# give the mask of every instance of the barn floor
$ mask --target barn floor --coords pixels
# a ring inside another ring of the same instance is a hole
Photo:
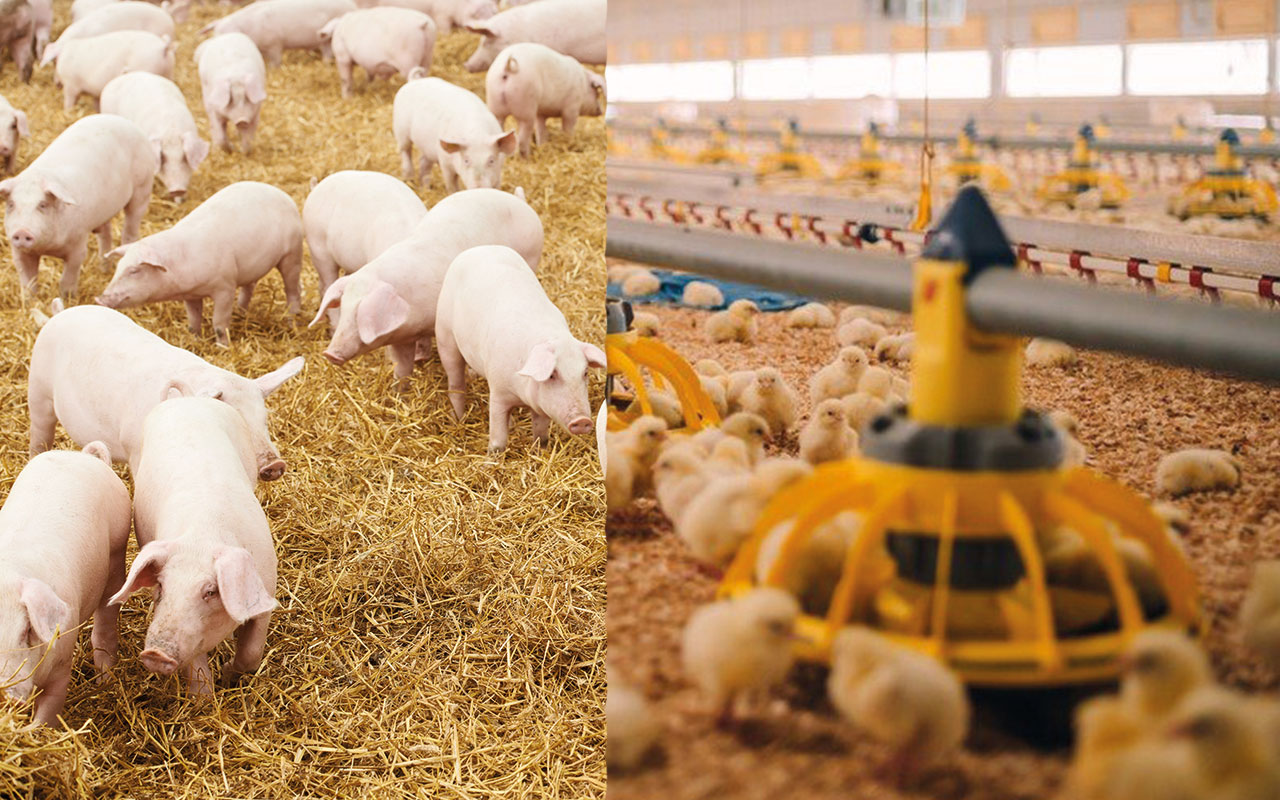
[[[337,368],[320,357],[329,335],[324,325],[306,329],[319,301],[309,256],[303,271],[303,319],[287,319],[280,276],[273,272],[262,281],[246,316],[236,312],[229,351],[216,348],[208,322],[200,338],[188,333],[181,302],[127,311],[145,327],[219,365],[253,377],[303,354],[307,367],[268,400],[273,438],[290,467],[282,480],[258,486],[280,556],[279,600],[260,673],[206,701],[188,699],[178,681],[148,674],[137,661],[150,611],[145,592],[123,610],[120,663],[103,684],[94,683],[85,645],[77,662],[62,732],[28,728],[29,715],[0,704],[0,797],[379,798],[601,797],[604,792],[604,502],[594,440],[557,431],[547,449],[534,446],[526,416],[517,415],[510,450],[498,457],[487,456],[483,385],[473,388],[468,419],[460,426],[449,413],[443,373],[434,358],[417,369],[408,393],[394,394],[390,364],[374,353]],[[401,79],[365,86],[359,69],[353,98],[341,100],[336,69],[312,54],[289,52],[282,67],[268,70],[268,94],[253,156],[215,151],[196,174],[185,206],[153,196],[143,234],[167,228],[222,186],[237,180],[262,180],[283,188],[301,207],[311,181],[343,168],[400,173],[391,127],[392,101]],[[602,119],[584,119],[572,141],[552,121],[550,141],[529,159],[509,159],[503,189],[523,186],[547,230],[541,280],[579,338],[603,344],[604,130]],[[27,455],[26,373],[35,328],[21,297],[7,247],[0,268],[0,495],[5,494]],[[18,151],[21,169],[71,121],[92,111],[87,99],[67,115],[49,67],[24,86],[11,64],[4,64],[0,92],[30,115],[32,135]],[[207,2],[179,27],[176,77],[206,139],[206,122],[193,57],[201,26],[232,9]],[[483,94],[484,76],[460,68],[480,37],[458,32],[438,42],[432,72]],[[107,282],[93,244],[80,280],[81,302],[90,302]],[[62,265],[45,259],[38,302],[47,311]],[[444,196],[437,169],[431,187],[415,187],[430,205]],[[69,22],[69,0],[56,0],[54,35]],[[224,644],[213,656],[215,671],[231,650]]]
[[[962,753],[926,772],[904,792],[880,783],[873,773],[887,753],[840,722],[825,696],[825,669],[802,664],[741,731],[729,734],[714,727],[714,715],[682,673],[679,636],[691,612],[713,598],[715,583],[694,562],[652,499],[646,498],[609,521],[608,616],[610,669],[617,679],[634,685],[652,701],[665,729],[660,753],[642,770],[610,774],[609,795],[614,800],[729,798],[945,798],[949,800],[1036,800],[1061,795],[1070,750],[1018,733],[987,699],[977,702],[977,721]],[[1253,561],[1280,557],[1280,436],[1276,432],[1276,391],[1263,386],[1101,353],[1084,352],[1074,368],[1028,370],[1024,381],[1025,401],[1033,407],[1067,409],[1080,421],[1080,438],[1090,453],[1089,466],[1151,496],[1156,462],[1168,451],[1195,446],[1236,449],[1245,465],[1243,485],[1237,491],[1190,495],[1174,502],[1191,514],[1192,528],[1184,539],[1202,585],[1210,627],[1208,646],[1221,679],[1249,691],[1276,691],[1280,683],[1237,643],[1236,613]],[[807,421],[809,375],[833,358],[838,349],[832,331],[785,329],[781,314],[760,316],[760,334],[755,345],[711,344],[699,330],[705,311],[638,306],[659,315],[661,339],[691,361],[714,356],[730,370],[776,365],[799,394]],[[1014,722],[1036,728],[1045,722],[1031,716]]]

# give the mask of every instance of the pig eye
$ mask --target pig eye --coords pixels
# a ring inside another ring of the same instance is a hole
[[[218,595],[218,590],[216,586],[210,586],[212,587],[207,587],[203,593],[203,599],[207,601],[217,597]]]
[[[37,209],[41,211],[47,210],[49,206],[49,202],[47,200],[43,200],[38,203]]]

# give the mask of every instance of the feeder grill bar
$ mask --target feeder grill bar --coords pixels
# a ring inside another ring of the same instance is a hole
[[[999,269],[984,271],[969,287],[966,309],[975,327],[988,332],[1053,338],[1085,348],[1116,352],[1263,381],[1280,383],[1280,314],[1165,299],[1083,285],[1046,281]],[[803,244],[768,241],[722,233],[610,217],[607,224],[607,256],[656,265],[808,296],[910,311],[913,275],[902,259],[855,250],[834,250]]]

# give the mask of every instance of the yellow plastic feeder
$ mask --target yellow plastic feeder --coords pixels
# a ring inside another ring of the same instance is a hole
[[[848,180],[859,181],[874,184],[891,177],[899,175],[903,169],[900,164],[885,159],[880,146],[879,126],[872,121],[860,139],[858,157],[845,162],[836,174],[836,180],[844,181]]]
[[[790,119],[780,132],[777,150],[762,157],[756,168],[756,180],[783,175],[805,178],[822,179],[825,173],[820,164],[814,156],[800,149],[799,138],[799,125],[797,120]]]
[[[1123,179],[1113,173],[1102,171],[1099,167],[1097,154],[1092,147],[1095,137],[1092,126],[1085,124],[1080,128],[1074,143],[1072,153],[1065,170],[1047,177],[1037,190],[1037,197],[1048,202],[1059,202],[1074,208],[1080,195],[1095,189],[1101,192],[1101,208],[1118,209],[1132,194]]]
[[[1275,189],[1269,183],[1248,177],[1242,160],[1235,150],[1241,144],[1235,129],[1226,129],[1221,134],[1216,146],[1214,166],[1169,202],[1169,212],[1183,220],[1196,216],[1216,216],[1223,219],[1236,219],[1254,217],[1267,221],[1280,206]]]

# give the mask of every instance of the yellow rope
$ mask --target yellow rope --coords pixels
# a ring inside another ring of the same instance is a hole
[[[932,163],[934,151],[930,135],[929,110],[929,76],[928,72],[930,28],[929,11],[930,0],[923,0],[924,46],[923,55],[924,59],[923,126],[924,141],[922,145],[920,166],[921,170],[920,197],[918,203],[916,216],[910,226],[912,230],[919,231],[926,230],[931,222],[931,205]]]

